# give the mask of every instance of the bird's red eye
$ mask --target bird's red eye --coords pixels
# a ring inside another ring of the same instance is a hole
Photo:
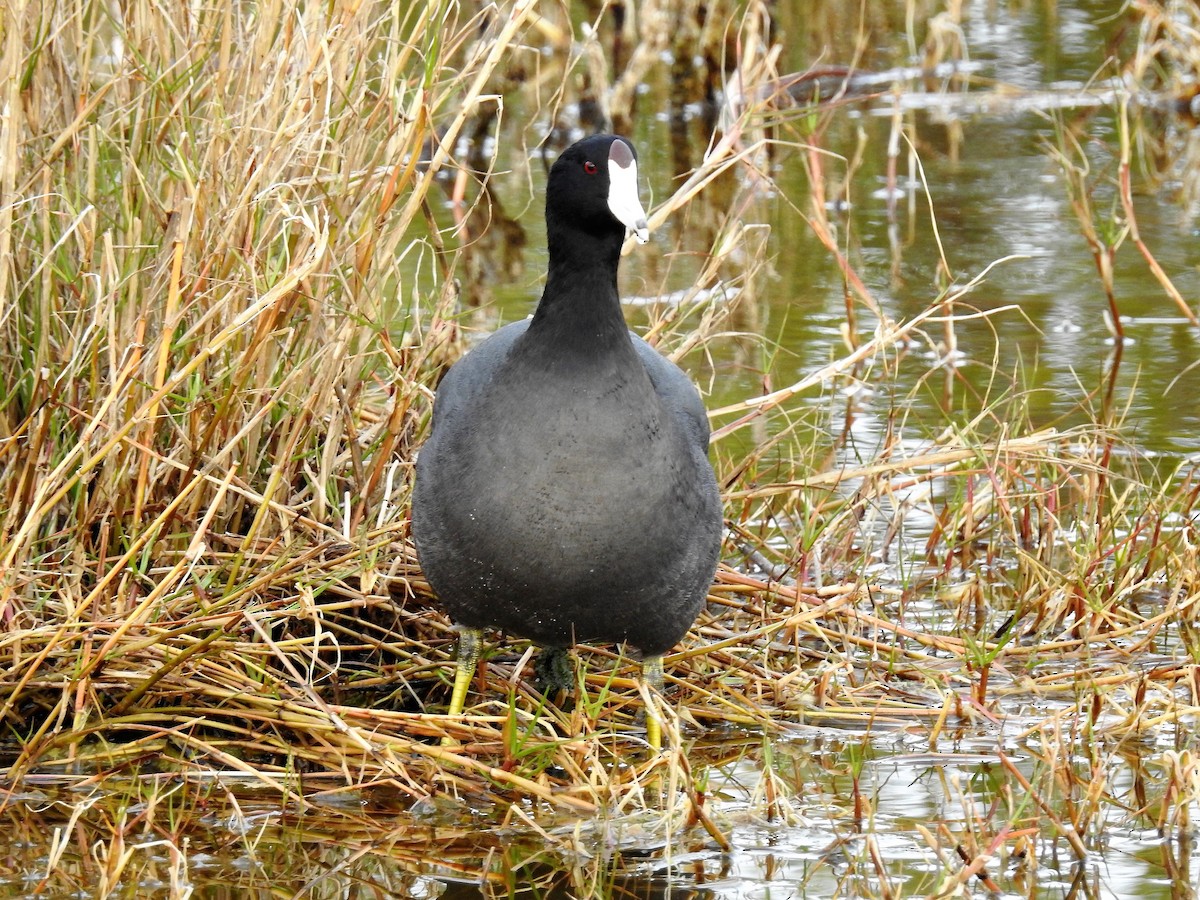
[[[592,175],[596,174],[598,170],[597,166],[594,162],[589,160],[590,161],[585,161],[583,166],[584,170],[587,174]]]

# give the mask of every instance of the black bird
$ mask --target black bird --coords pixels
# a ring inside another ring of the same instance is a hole
[[[437,388],[430,437],[418,454],[412,506],[412,530],[422,568],[449,615],[462,628],[450,715],[459,715],[478,659],[481,629],[494,626],[555,649],[590,641],[624,643],[640,653],[644,680],[661,687],[663,654],[683,637],[703,605],[717,565],[722,535],[722,514],[716,480],[707,456],[709,425],[698,390],[679,368],[627,329],[620,306],[616,274],[627,227],[644,243],[649,230],[638,194],[636,151],[625,138],[599,134],[569,146],[551,167],[545,196],[550,270],[534,317],[501,328],[454,365]],[[648,739],[659,746],[658,721],[648,716]]]

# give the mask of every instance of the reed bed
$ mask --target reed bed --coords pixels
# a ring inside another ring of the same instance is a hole
[[[931,287],[928,310],[906,323],[888,320],[861,281],[825,199],[840,165],[821,143],[845,96],[797,102],[770,42],[766,3],[649,0],[624,24],[601,4],[588,4],[586,29],[551,2],[375,4],[96,4],[71,0],[48,8],[17,2],[4,15],[0,157],[0,719],[7,726],[3,773],[11,800],[25,787],[134,777],[276,796],[301,809],[346,789],[383,791],[405,806],[453,801],[511,817],[524,799],[549,818],[654,812],[720,845],[723,827],[706,813],[697,733],[790,735],[806,728],[915,729],[931,751],[1014,716],[1043,741],[1049,771],[1061,774],[1064,726],[1103,729],[1110,745],[1173,732],[1182,751],[1200,708],[1196,469],[1162,471],[1132,451],[1112,402],[1081,425],[1035,428],[1023,411],[1019,376],[969,420],[931,429],[918,445],[892,440],[875,460],[849,460],[842,438],[809,446],[797,398],[822,394],[829,410],[845,386],[892,376],[915,335],[950,352],[957,324],[971,317],[969,283]],[[569,130],[585,108],[625,131],[636,121],[639,82],[670,77],[683,45],[700,48],[708,65],[682,88],[687,103],[733,83],[712,140],[652,213],[652,227],[688,214],[710,190],[730,201],[710,226],[688,298],[656,314],[649,331],[662,347],[693,361],[740,323],[769,264],[753,217],[775,156],[803,157],[814,196],[788,199],[827,247],[847,290],[847,343],[810,378],[712,411],[729,530],[724,562],[698,625],[667,659],[669,751],[656,757],[641,746],[636,670],[612,648],[579,648],[577,696],[544,698],[531,685],[526,645],[510,640],[495,647],[462,720],[443,717],[455,636],[424,583],[408,535],[408,491],[438,378],[466,346],[473,304],[495,282],[493,233],[508,221],[486,185],[491,177],[530,180],[544,137]],[[1061,802],[1081,789],[1051,779],[1030,787],[1057,836],[1080,853],[1100,794],[1085,796],[1068,822]],[[921,567],[881,581],[878,568],[914,509],[932,520]],[[1161,818],[1183,817],[1196,792],[1194,763],[1184,756]],[[742,306],[703,307],[696,297],[718,284],[738,287]],[[766,774],[763,809],[783,809],[790,787]],[[960,872],[1008,837],[979,833]],[[902,171],[908,123],[898,117],[896,161]],[[961,393],[952,365],[927,375]],[[904,4],[896,4],[884,23],[903,32]],[[1182,27],[1149,13],[1146,30]],[[931,65],[954,49],[931,42]],[[120,880],[118,851],[104,870]]]

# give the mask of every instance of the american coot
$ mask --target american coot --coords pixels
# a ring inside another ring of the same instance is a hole
[[[699,393],[682,371],[626,328],[618,297],[617,270],[626,227],[645,243],[649,230],[638,195],[636,153],[624,137],[598,135],[577,142],[560,155],[550,171],[545,201],[550,271],[533,319],[503,326],[450,369],[437,390],[430,437],[418,454],[412,506],[412,530],[422,568],[449,615],[462,629],[450,715],[460,715],[479,654],[481,628],[495,626],[555,649],[589,641],[624,643],[640,653],[645,681],[661,686],[662,654],[682,638],[702,607],[719,558],[723,522],[718,491],[707,453],[709,426]],[[659,746],[658,722],[649,716],[648,738]]]

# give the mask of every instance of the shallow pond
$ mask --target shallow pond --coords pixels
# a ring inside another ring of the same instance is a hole
[[[791,120],[770,133],[777,143],[770,156],[753,157],[773,178],[773,186],[747,191],[748,172],[738,172],[737,186],[720,182],[662,228],[649,247],[634,247],[623,262],[623,289],[634,328],[662,309],[662,299],[686,299],[692,319],[723,296],[747,288],[728,330],[742,332],[743,340],[713,338],[687,358],[714,409],[760,394],[765,373],[775,388],[799,381],[845,353],[846,285],[833,256],[812,229],[811,185],[820,182],[832,236],[880,310],[894,320],[910,320],[946,293],[984,276],[961,300],[950,348],[940,325],[928,325],[906,347],[890,394],[858,398],[856,434],[876,434],[901,405],[918,427],[970,417],[1008,391],[1022,391],[1033,425],[1063,427],[1095,419],[1117,352],[1104,287],[1072,201],[1072,181],[1056,158],[1060,153],[1085,172],[1088,210],[1097,232],[1114,240],[1126,222],[1117,198],[1119,108],[1123,100],[1135,142],[1133,199],[1140,236],[1178,292],[1194,307],[1200,288],[1194,120],[1169,111],[1176,99],[1124,87],[1110,53],[1130,55],[1129,21],[1121,3],[964,3],[962,59],[928,80],[911,67],[904,33],[872,32],[862,65],[883,72],[883,78],[819,120]],[[1200,406],[1187,401],[1200,391],[1200,331],[1181,313],[1130,238],[1123,238],[1113,256],[1113,292],[1125,336],[1116,370],[1113,405],[1137,436],[1138,450],[1179,459],[1200,452]],[[672,174],[699,164],[707,138],[700,115],[668,108],[669,83],[650,80],[635,124],[643,175],[656,202],[671,194],[679,182]],[[523,276],[487,288],[505,321],[529,314],[540,292],[544,239],[538,202],[529,203],[523,176],[494,182],[527,233]],[[827,41],[809,35],[803,12],[780,10],[785,72],[843,62],[838,47],[854,47],[859,18],[843,4],[817,4],[841,10],[831,27],[845,29]],[[734,263],[753,258],[746,249],[721,271],[732,276],[697,297],[688,295],[714,233],[732,222],[769,237],[765,267],[747,273]],[[889,179],[889,150],[897,120],[906,129]],[[868,339],[877,320],[859,310],[859,343]],[[929,373],[941,369],[961,383],[947,392]],[[822,150],[820,176],[814,179],[805,147]],[[500,153],[500,164],[524,172],[523,162]],[[537,159],[527,170],[538,191],[541,175]],[[730,215],[730,198],[743,203]]]
[[[123,897],[291,897],[702,897],[711,898],[984,896],[1001,897],[1194,898],[1200,855],[1186,812],[1163,799],[1171,741],[1190,742],[1190,734],[1165,734],[1163,741],[1115,748],[1096,735],[1065,735],[1057,748],[1019,735],[1039,717],[1013,717],[989,733],[946,735],[930,753],[924,728],[855,731],[813,725],[767,743],[758,734],[713,734],[684,748],[705,787],[708,810],[733,846],[724,851],[700,827],[689,827],[658,786],[647,784],[645,803],[589,820],[559,817],[545,807],[521,804],[505,811],[472,810],[469,799],[416,806],[382,786],[362,791],[308,782],[309,803],[259,802],[245,783],[199,776],[180,784],[176,778],[111,779],[101,787],[50,779],[13,797],[4,818],[10,835],[0,883],[0,897],[92,897],[100,885]],[[1063,814],[1097,796],[1103,801],[1080,835],[1090,852],[1081,862],[1067,833],[1037,837],[1039,813],[1025,783],[1047,797],[1066,757],[1076,782],[1053,800]],[[987,865],[962,878],[962,863],[988,852]]]

